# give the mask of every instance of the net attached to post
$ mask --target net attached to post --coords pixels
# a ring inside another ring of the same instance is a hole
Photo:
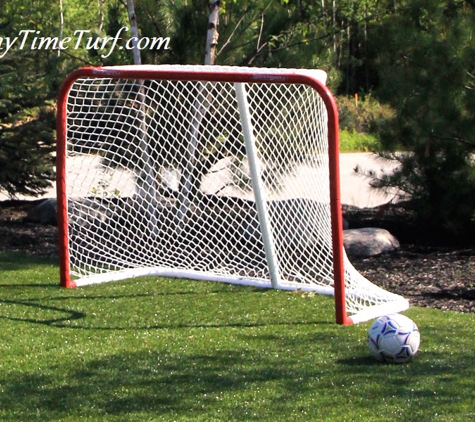
[[[207,68],[200,67],[194,80],[177,79],[167,73],[184,67],[158,66],[156,79],[139,80],[121,77],[119,69],[116,77],[89,76],[74,80],[67,96],[65,186],[67,201],[67,228],[69,267],[77,286],[147,275],[172,276],[305,291],[332,294],[334,289],[328,146],[327,110],[318,92],[308,84],[269,82],[263,78],[255,82],[240,82],[200,80],[200,72],[219,72],[219,67]],[[382,314],[407,309],[407,300],[373,285],[355,270],[344,255],[346,308],[354,323]]]

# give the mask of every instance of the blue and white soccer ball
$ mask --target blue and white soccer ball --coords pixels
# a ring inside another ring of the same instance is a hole
[[[416,324],[409,318],[400,314],[394,314],[379,317],[371,326],[368,335],[368,345],[371,353],[378,361],[392,363],[404,363],[410,361],[418,351],[420,343],[420,333]]]

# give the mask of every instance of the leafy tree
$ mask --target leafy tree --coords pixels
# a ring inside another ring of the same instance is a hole
[[[0,57],[0,149],[0,189],[13,197],[18,194],[35,196],[44,192],[54,178],[54,161],[52,156],[55,146],[54,102],[60,85],[66,74],[78,66],[86,64],[101,64],[100,55],[94,50],[86,50],[83,42],[78,49],[72,48],[58,52],[51,48],[30,48],[34,37],[62,37],[73,36],[75,30],[80,29],[91,28],[91,35],[105,35],[104,30],[107,26],[107,10],[113,8],[116,1],[102,1],[92,0],[84,1],[72,0],[60,2],[47,2],[20,0],[15,0],[5,4],[0,13],[0,37],[5,38],[23,37],[21,31],[30,31],[23,48],[16,46]],[[109,64],[113,63],[114,57],[111,57]]]
[[[17,193],[31,195],[43,192],[53,177],[53,162],[51,155],[54,144],[54,123],[51,119],[52,113],[52,99],[51,90],[56,88],[57,66],[57,56],[51,56],[46,50],[33,50],[26,48],[22,50],[17,49],[7,52],[0,61],[0,77],[2,81],[0,88],[0,189],[5,190],[11,197]],[[55,18],[49,13],[49,8],[37,1],[33,6],[19,0],[15,5],[7,5],[0,20],[2,29],[2,37],[17,37],[21,30],[33,30],[47,33],[55,28]],[[42,18],[45,13],[49,18]],[[21,15],[21,20],[17,14]]]
[[[18,194],[23,195],[37,195],[50,186],[50,181],[54,176],[53,166],[54,160],[52,155],[55,140],[53,134],[55,123],[54,112],[52,108],[42,109],[31,121],[25,121],[17,126],[1,127],[0,132],[0,186],[9,196],[13,197]]]
[[[473,42],[475,27],[475,4],[467,1],[413,0],[407,2],[407,6],[401,9],[380,28],[378,66],[380,79],[379,96],[391,104],[396,111],[396,115],[381,131],[383,156],[400,161],[402,165],[396,173],[374,181],[374,186],[385,189],[395,187],[403,190],[403,197],[410,198],[417,202],[416,214],[422,224],[452,235],[462,235],[473,225],[475,209],[475,171],[473,157],[475,149],[475,46]]]

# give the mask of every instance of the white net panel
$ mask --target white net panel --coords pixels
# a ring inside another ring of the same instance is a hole
[[[234,83],[163,80],[132,80],[90,77],[77,80],[72,86],[67,99],[67,185],[70,268],[78,285],[148,274],[173,275],[267,286],[271,285],[253,186],[235,87]],[[314,89],[304,84],[250,83],[242,85],[246,92],[257,155],[257,171],[268,218],[280,288],[313,290],[331,294],[333,279],[331,220],[330,216],[327,114],[322,100]],[[373,306],[388,309],[390,303],[406,303],[403,299],[377,287],[360,275],[345,258],[345,286],[347,297],[347,311],[354,314]]]

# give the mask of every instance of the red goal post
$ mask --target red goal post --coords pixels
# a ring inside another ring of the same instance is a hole
[[[370,283],[352,267],[344,252],[339,173],[338,111],[333,96],[325,84],[327,75],[320,70],[272,69],[213,66],[143,66],[85,67],[72,72],[63,83],[58,98],[57,154],[57,184],[61,286],[72,287],[147,275],[172,276],[334,294],[336,320],[340,325],[360,322],[388,312],[398,312],[408,307],[407,301]]]

